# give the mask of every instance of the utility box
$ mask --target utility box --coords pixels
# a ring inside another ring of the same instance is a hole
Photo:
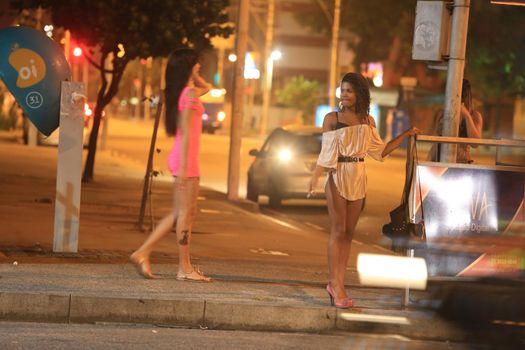
[[[416,60],[437,61],[442,61],[448,57],[449,53],[449,43],[451,23],[451,14],[446,5],[451,2],[441,1],[417,1],[413,43],[412,59]]]

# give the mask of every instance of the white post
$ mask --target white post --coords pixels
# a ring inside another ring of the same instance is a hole
[[[410,302],[410,289],[408,286],[405,288],[404,295],[403,306],[406,307],[408,307]],[[413,258],[414,256],[414,249],[407,249],[406,253],[407,257]]]
[[[451,39],[446,88],[445,104],[442,135],[446,136],[458,137],[460,115],[461,99],[462,81],[464,72],[468,24],[470,4],[470,0],[455,0],[452,17],[452,22]],[[456,159],[457,144],[441,144],[440,162],[455,163]]]
[[[335,105],[337,78],[337,68],[338,48],[339,34],[340,18],[340,14],[341,0],[335,0],[334,17],[333,21],[332,34],[331,50],[330,67],[329,92],[329,104],[331,109],[335,109]]]
[[[63,81],[61,85],[61,99],[58,154],[55,211],[53,252],[78,252],[78,240],[80,204],[83,137],[83,109],[85,98],[85,91],[83,83]]]
[[[236,51],[237,59],[235,63],[235,69],[234,92],[232,102],[232,114],[230,140],[229,155],[227,191],[228,199],[233,200],[238,200],[240,168],[240,154],[242,139],[243,100],[244,90],[244,68],[245,56],[247,49],[247,44],[249,20],[249,12],[250,0],[240,0],[239,6],[238,32],[237,36]]]
[[[266,27],[265,46],[263,56],[263,61],[265,65],[265,72],[263,80],[263,87],[262,108],[260,124],[260,135],[266,135],[268,127],[269,111],[272,84],[273,72],[273,61],[271,57],[271,54],[273,42],[274,11],[275,7],[274,0],[269,0],[268,3],[267,28]]]

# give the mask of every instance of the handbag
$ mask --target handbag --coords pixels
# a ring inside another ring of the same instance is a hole
[[[410,249],[418,247],[425,244],[426,240],[426,234],[424,222],[423,202],[420,182],[418,177],[418,187],[421,205],[420,207],[422,220],[417,223],[411,222],[408,202],[413,177],[417,164],[417,149],[415,145],[415,138],[411,136],[407,150],[406,175],[404,187],[401,200],[401,204],[390,212],[390,223],[383,225],[382,233],[392,240],[394,248],[399,248]]]

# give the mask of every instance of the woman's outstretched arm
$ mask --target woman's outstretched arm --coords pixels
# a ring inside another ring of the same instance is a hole
[[[389,154],[394,150],[399,147],[404,140],[409,137],[417,134],[421,134],[419,129],[415,127],[411,127],[386,144],[384,149],[381,155],[382,157],[386,157]]]

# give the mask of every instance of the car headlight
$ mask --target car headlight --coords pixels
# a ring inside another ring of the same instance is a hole
[[[290,161],[292,157],[292,153],[288,149],[284,149],[284,150],[279,151],[278,156],[279,160],[285,162]]]

